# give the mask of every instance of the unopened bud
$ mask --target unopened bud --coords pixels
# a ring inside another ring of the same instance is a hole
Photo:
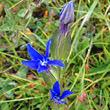
[[[87,96],[85,92],[82,93],[82,98],[85,99],[86,99],[86,95]]]
[[[65,105],[65,110],[70,108],[69,107],[68,105]]]
[[[54,10],[51,10],[51,15],[53,18],[54,14]]]
[[[46,86],[46,83],[43,81],[40,83],[44,86]]]
[[[34,86],[31,82],[30,87],[30,88],[34,88]]]
[[[48,17],[48,11],[46,10],[44,14],[44,17]]]
[[[88,72],[89,68],[89,66],[90,65],[86,64],[85,68]]]
[[[78,99],[82,104],[83,102],[84,101],[82,97],[79,97]]]

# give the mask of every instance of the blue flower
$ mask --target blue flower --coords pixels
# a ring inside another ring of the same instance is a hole
[[[22,64],[33,69],[38,69],[37,73],[38,72],[39,73],[45,71],[47,71],[49,69],[49,65],[57,66],[64,67],[64,65],[61,61],[57,60],[50,60],[48,59],[49,55],[50,48],[51,42],[51,38],[47,43],[45,55],[42,55],[33,48],[32,48],[30,44],[27,44],[27,47],[29,55],[30,56],[32,60],[24,61],[23,60]]]
[[[61,12],[60,15],[60,21],[61,23],[60,28],[60,32],[63,33],[64,33],[64,35],[67,33],[68,29],[68,24],[74,21],[74,11],[73,2],[68,2],[64,7]]]
[[[59,82],[57,80],[56,82],[53,86],[53,90],[54,91],[50,90],[51,98],[51,102],[54,98],[55,103],[59,104],[63,104],[67,102],[65,101],[61,101],[61,100],[70,95],[74,93],[68,90],[65,90],[60,97],[60,93],[61,94]]]

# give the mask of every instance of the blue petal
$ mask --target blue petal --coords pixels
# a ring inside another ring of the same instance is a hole
[[[68,2],[64,7],[60,13],[60,17],[61,16],[64,10],[65,8],[66,10],[66,8],[68,4]]]
[[[51,90],[49,91],[51,95],[51,101],[52,101],[56,93],[53,91]]]
[[[66,103],[66,101],[59,101],[60,104],[62,104]]]
[[[31,59],[36,60],[41,59],[39,60],[43,60],[42,54],[41,56],[40,53],[38,53],[33,47],[32,48],[30,44],[27,44],[27,47],[29,55],[31,58]]]
[[[22,61],[21,63],[24,65],[33,69],[38,69],[39,61],[40,60],[36,61],[34,60],[31,60],[27,61]]]
[[[57,60],[50,60],[52,61],[48,61],[47,64],[50,65],[56,66],[65,67],[65,66],[61,61]]]
[[[47,71],[49,69],[45,66],[39,65],[37,73],[38,72],[39,73],[45,71]]]
[[[74,11],[73,2],[69,2],[64,9],[60,17],[60,21],[64,24],[68,24],[72,22],[74,19]]]
[[[51,39],[49,39],[47,43],[46,49],[46,53],[45,54],[47,59],[49,56],[50,47],[51,43]]]
[[[60,98],[61,99],[63,99],[68,96],[74,93],[68,90],[66,90],[66,92],[65,90]]]
[[[53,90],[56,94],[57,93],[58,96],[60,96],[60,86],[58,81],[57,80],[53,86]]]

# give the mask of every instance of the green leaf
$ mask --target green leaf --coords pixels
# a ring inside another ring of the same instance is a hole
[[[41,103],[42,104],[38,104],[37,107],[40,108],[44,105]]]
[[[51,1],[52,0],[44,0],[41,2],[46,3],[47,3]]]
[[[26,78],[26,76],[28,72],[28,67],[27,67],[23,65],[24,66],[21,66],[16,74],[18,76],[24,78]]]
[[[1,82],[2,94],[5,93],[7,94],[4,95],[8,98],[11,98],[13,96],[14,92],[14,90],[10,90],[17,86],[18,85],[14,82],[13,82],[9,79],[6,80],[2,80]],[[6,92],[7,92],[8,93],[6,93]]]
[[[13,27],[13,30],[21,30],[26,29],[24,26],[16,25]]]
[[[24,17],[26,14],[28,10],[24,9],[23,9],[19,10],[20,11],[16,14],[20,17]]]
[[[0,31],[11,31],[20,30],[27,29],[23,26],[16,25],[12,26],[9,26],[8,24],[4,24],[0,27]]]
[[[0,78],[0,86],[1,88],[4,80],[3,78]]]
[[[59,29],[58,28],[52,38],[52,41],[51,45],[52,43],[51,47],[50,51],[51,51],[52,56],[54,59],[63,60],[67,59],[68,56],[70,51],[71,45],[71,34],[70,29],[66,36],[65,37],[62,33],[61,35]]]
[[[27,108],[25,107],[20,110],[27,110]]]
[[[104,71],[109,72],[110,70],[110,68],[108,68],[109,62],[106,64],[104,64],[100,66],[94,68],[90,68],[89,70],[89,74],[94,74],[92,73],[96,74],[106,72]]]
[[[1,106],[1,110],[9,110],[9,106],[8,103],[2,103]]]
[[[59,72],[57,68],[58,67],[52,66],[51,65],[51,70],[50,71],[52,75],[53,75],[56,80],[59,80],[60,76]]]
[[[6,13],[6,18],[5,19],[8,25],[9,27],[10,25],[10,27],[15,25],[16,24],[14,19],[11,13],[9,13],[11,12],[6,9],[5,11]]]
[[[78,50],[80,51],[88,46],[89,46],[89,41],[87,37],[84,41],[80,42],[78,46]],[[85,50],[84,49],[84,51],[85,51]]]
[[[42,72],[44,81],[45,81],[49,88],[52,88],[54,83],[56,82],[55,78],[54,77],[51,73],[51,72],[48,71],[48,73]]]
[[[104,47],[104,52],[107,60],[109,61],[110,59],[110,54],[108,50]]]
[[[70,52],[71,44],[71,32],[69,31],[67,35],[62,37],[61,42],[59,48],[59,59],[62,60],[66,60]]]
[[[10,30],[10,26],[7,24],[2,24],[4,25],[0,26],[0,31],[9,31]]]

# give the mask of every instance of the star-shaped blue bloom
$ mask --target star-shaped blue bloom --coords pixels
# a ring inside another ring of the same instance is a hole
[[[60,15],[60,24],[61,22],[60,28],[60,32],[63,33],[64,33],[64,35],[67,33],[68,29],[68,24],[74,21],[74,11],[73,2],[68,2],[64,7],[61,12]]]
[[[67,102],[65,101],[61,101],[61,100],[70,95],[74,93],[68,90],[65,90],[60,97],[60,93],[61,94],[59,82],[57,80],[56,82],[53,86],[53,90],[54,91],[50,90],[51,98],[51,102],[54,98],[55,103],[59,104],[63,104]]]
[[[30,56],[32,60],[24,61],[22,61],[22,64],[33,69],[38,69],[37,73],[38,72],[39,73],[45,71],[47,71],[49,68],[48,69],[49,65],[64,67],[64,65],[61,61],[57,60],[50,60],[48,59],[49,55],[50,48],[51,42],[51,38],[47,43],[45,55],[42,55],[33,48],[32,48],[30,44],[27,44],[27,47],[29,55]]]

